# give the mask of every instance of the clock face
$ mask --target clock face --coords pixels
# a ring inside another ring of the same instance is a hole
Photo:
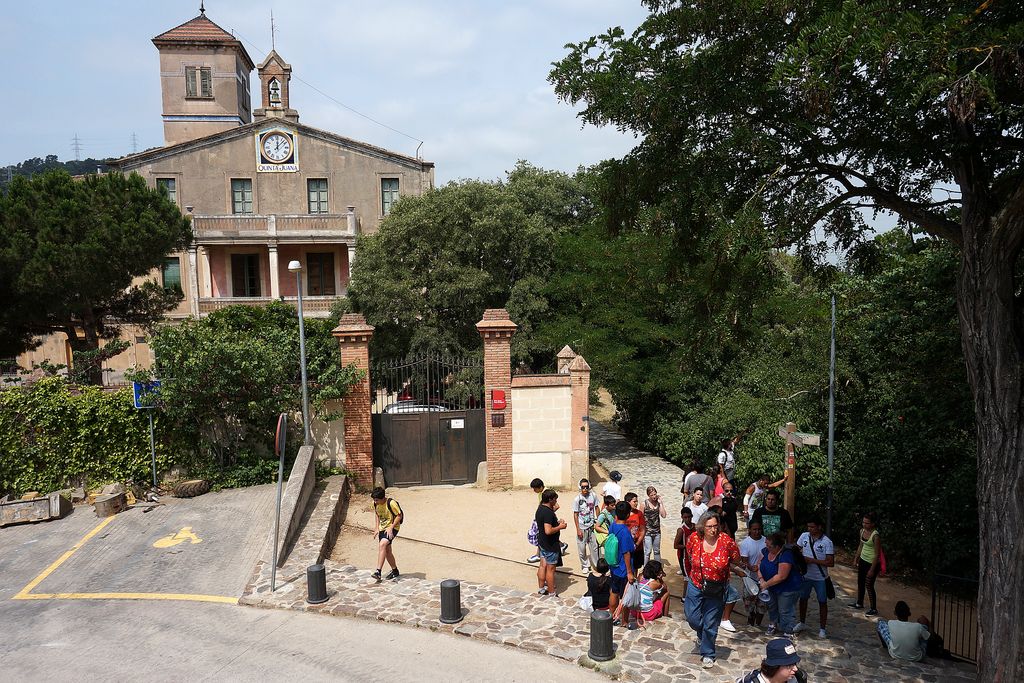
[[[292,153],[292,144],[290,139],[286,136],[278,133],[274,133],[265,137],[263,141],[263,153],[269,159],[276,162],[282,162],[288,159]]]

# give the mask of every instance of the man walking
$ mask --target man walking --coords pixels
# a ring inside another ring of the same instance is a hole
[[[704,513],[708,511],[708,506],[704,501],[704,494],[703,489],[698,488],[693,491],[693,499],[686,503],[684,507],[690,510],[692,514],[693,524],[698,524]]]
[[[819,607],[819,628],[818,637],[823,639],[827,637],[826,631],[828,610],[827,584],[829,577],[828,567],[835,566],[835,553],[832,541],[824,535],[822,521],[817,517],[812,517],[808,522],[806,531],[797,539],[797,545],[801,548],[807,567],[806,573],[803,578],[799,608],[800,621],[795,628],[795,632],[799,632],[807,628],[806,619],[809,597],[813,591],[816,595]]]
[[[401,507],[396,500],[386,497],[385,490],[381,487],[375,487],[371,494],[377,525],[377,529],[374,533],[378,543],[378,558],[376,568],[372,576],[378,583],[382,580],[381,573],[386,560],[392,569],[385,578],[392,580],[398,579],[400,575],[393,551],[393,542],[399,531],[404,515]]]
[[[581,564],[581,569],[584,575],[588,574],[592,565],[596,565],[598,557],[598,545],[594,529],[598,505],[597,496],[592,492],[589,480],[585,478],[579,481],[580,492],[575,498],[572,505],[573,514],[576,530],[578,551]]]
[[[766,537],[776,533],[787,534],[794,525],[789,512],[779,506],[779,495],[777,491],[771,490],[766,493],[764,506],[756,509],[749,522],[759,521],[762,526],[763,533]]]
[[[560,531],[568,526],[564,520],[558,519],[554,512],[558,509],[558,494],[550,488],[542,492],[541,503],[538,507],[535,518],[538,529],[538,549],[540,556],[540,564],[537,571],[539,595],[549,595],[558,596],[555,581],[555,571],[560,561],[561,555]]]

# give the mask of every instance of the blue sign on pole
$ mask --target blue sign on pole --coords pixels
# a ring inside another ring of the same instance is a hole
[[[139,409],[156,408],[156,399],[159,393],[160,381],[156,380],[147,383],[133,382],[133,390],[134,408]]]

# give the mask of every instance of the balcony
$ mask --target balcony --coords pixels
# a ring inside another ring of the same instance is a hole
[[[236,244],[253,243],[262,244],[271,241],[278,243],[351,243],[356,236],[357,220],[355,213],[347,214],[253,215],[248,214],[232,215],[193,215],[192,224],[197,244]]]
[[[271,297],[200,297],[199,302],[199,315],[206,315],[212,312],[229,306],[241,304],[255,306],[266,306],[275,299]],[[333,301],[341,297],[335,296],[307,296],[303,295],[303,311],[304,317],[313,318],[327,318]],[[287,296],[279,298],[287,303],[297,306],[297,297]]]

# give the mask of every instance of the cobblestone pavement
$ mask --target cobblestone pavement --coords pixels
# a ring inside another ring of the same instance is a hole
[[[589,661],[589,618],[571,599],[533,594],[509,588],[470,582],[460,583],[464,621],[453,625],[440,624],[440,585],[412,574],[378,584],[370,577],[371,570],[325,562],[329,600],[319,605],[307,605],[304,567],[315,544],[300,541],[285,567],[278,571],[278,591],[270,594],[269,567],[261,563],[240,602],[249,605],[349,616],[431,629],[542,653],[595,668],[615,678],[646,683],[667,683],[671,681],[733,681],[759,664],[767,638],[762,631],[737,623],[738,633],[719,635],[717,666],[702,671],[698,655],[691,654],[694,635],[682,618],[680,601],[672,599],[670,619],[660,619],[637,631],[615,628],[616,658],[601,664]],[[810,680],[842,683],[970,681],[976,679],[973,667],[945,662],[917,664],[894,662],[880,648],[870,619],[837,608],[829,620],[834,623],[828,641],[802,635],[797,644]],[[623,438],[592,423],[591,451],[602,466],[623,472],[626,491],[653,483],[678,510],[681,470],[655,456],[634,450]],[[325,513],[318,506],[307,523],[312,528]]]

